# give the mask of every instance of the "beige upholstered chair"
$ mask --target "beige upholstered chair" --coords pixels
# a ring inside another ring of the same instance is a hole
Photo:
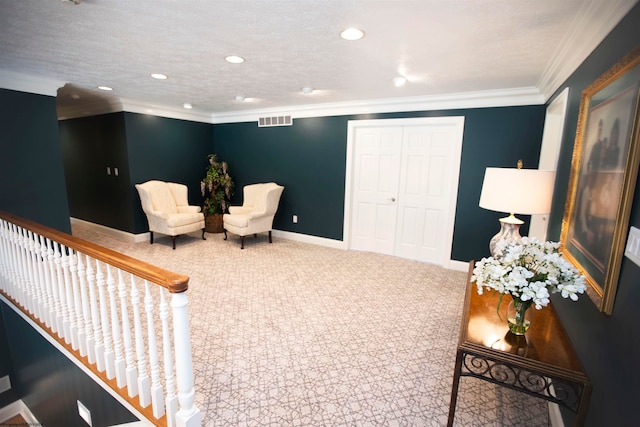
[[[153,244],[153,233],[156,232],[171,236],[174,250],[177,235],[189,233],[195,231],[202,230],[202,239],[205,240],[204,231],[204,216],[199,206],[188,206],[188,191],[187,186],[182,184],[152,180],[141,184],[135,185],[140,197],[143,210],[147,217],[150,233],[150,243]]]
[[[228,213],[223,216],[225,240],[227,239],[227,232],[239,235],[241,239],[241,249],[244,249],[244,239],[246,235],[264,232],[268,232],[269,236],[269,243],[272,243],[272,225],[284,187],[272,182],[270,183],[264,183],[248,185],[243,188],[243,206],[231,206]]]

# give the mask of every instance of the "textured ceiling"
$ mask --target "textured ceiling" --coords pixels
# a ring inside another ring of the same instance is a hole
[[[617,11],[616,22],[637,0],[218,0],[137,0],[133,1],[85,0],[77,6],[60,0],[0,0],[0,74],[30,79],[66,83],[93,91],[99,84],[114,87],[113,94],[124,101],[179,110],[188,101],[199,115],[283,108],[314,104],[355,102],[540,87],[567,43],[582,28],[604,32],[596,45],[613,26],[612,18],[592,13],[604,3]],[[340,31],[353,25],[367,32],[361,41],[342,41]],[[236,65],[225,62],[224,57],[231,54],[243,56],[247,62]],[[402,73],[410,80],[404,87],[395,87],[391,80]],[[168,74],[168,80],[160,81],[148,77],[153,72]],[[300,89],[309,86],[318,91],[305,96]],[[252,102],[238,102],[236,96],[253,98]],[[607,18],[605,25],[596,21]]]

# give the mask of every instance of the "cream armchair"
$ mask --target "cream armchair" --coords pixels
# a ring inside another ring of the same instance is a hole
[[[150,243],[153,244],[154,232],[160,233],[171,236],[174,250],[177,235],[189,233],[195,231],[202,230],[202,239],[205,240],[205,228],[204,216],[199,206],[189,206],[188,201],[188,191],[187,186],[182,184],[152,180],[144,183],[135,185],[140,197],[143,210],[147,217],[150,233]]]
[[[269,243],[272,243],[272,225],[284,187],[272,182],[270,183],[264,183],[248,185],[243,188],[243,206],[230,206],[228,214],[223,215],[224,239],[227,240],[227,232],[239,235],[241,239],[241,249],[244,249],[244,239],[246,235],[264,232],[268,232],[269,236]]]

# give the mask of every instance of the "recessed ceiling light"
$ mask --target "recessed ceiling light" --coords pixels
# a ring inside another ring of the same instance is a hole
[[[405,77],[399,76],[401,77],[395,77],[393,80],[393,82],[396,87],[400,87],[406,84],[407,80]]]
[[[313,93],[315,89],[311,87],[305,87],[301,89],[304,94],[309,94]]]
[[[113,89],[112,87],[106,86],[98,86],[98,89],[105,91],[112,91]]]
[[[191,109],[193,108],[192,104],[188,103],[184,103],[183,106],[186,109]]]
[[[343,30],[340,34],[341,37],[346,40],[353,41],[358,40],[364,37],[364,33],[363,31],[356,28],[350,28]]]
[[[230,56],[226,56],[225,59],[227,62],[237,64],[242,63],[246,60],[244,58],[239,56],[233,55],[228,55]]]
[[[159,73],[152,73],[150,76],[155,79],[162,80],[164,80],[168,78],[167,75],[166,75]]]
[[[245,97],[239,95],[235,97],[235,100],[239,102],[243,102],[245,99]]]

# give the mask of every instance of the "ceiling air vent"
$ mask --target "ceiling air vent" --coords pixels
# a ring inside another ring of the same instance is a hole
[[[292,126],[292,120],[291,116],[274,116],[272,117],[260,117],[258,121],[258,126],[261,127],[286,126]]]

